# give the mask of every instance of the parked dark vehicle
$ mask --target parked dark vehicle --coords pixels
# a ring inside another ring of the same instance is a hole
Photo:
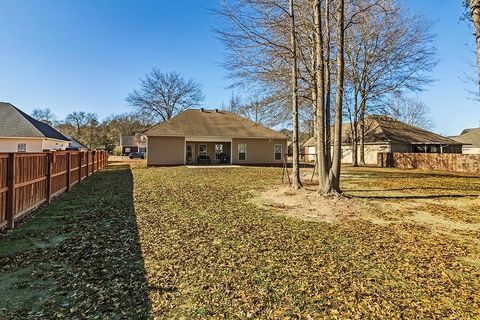
[[[199,157],[198,155],[197,163],[200,164],[210,164],[211,162],[210,157],[205,155],[200,155]]]
[[[128,157],[130,158],[128,159],[143,159],[145,158],[143,153],[137,152],[133,152],[131,153],[130,153]]]

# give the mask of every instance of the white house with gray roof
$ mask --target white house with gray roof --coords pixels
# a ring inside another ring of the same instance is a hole
[[[0,152],[40,152],[48,150],[64,150],[69,147],[69,139],[49,125],[33,118],[9,103],[0,102]]]

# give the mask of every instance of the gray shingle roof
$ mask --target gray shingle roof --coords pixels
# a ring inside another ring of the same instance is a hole
[[[279,139],[288,139],[285,135],[249,120],[233,113],[221,110],[210,110],[188,109],[179,114],[168,121],[161,123],[148,131],[145,136],[216,136],[240,138],[256,138]]]
[[[120,138],[120,145],[123,146],[137,146],[137,141],[135,135],[121,135]]]
[[[474,147],[480,147],[480,128],[474,128],[470,129],[464,129],[460,136],[450,137],[455,140],[463,143],[468,144]]]
[[[436,144],[457,145],[461,145],[462,143],[421,128],[413,126],[386,116],[376,115],[371,115],[366,118],[366,127],[365,142],[372,144],[378,143],[423,144]],[[351,127],[350,123],[344,123],[342,130],[342,143],[347,144],[351,143]],[[303,146],[315,146],[316,139],[313,137],[303,144]]]
[[[69,139],[69,146],[70,148],[85,149],[89,149],[85,146],[80,142],[78,140],[67,134],[62,134]]]
[[[69,139],[49,125],[34,119],[30,116],[9,103],[0,102],[0,137],[34,137],[56,139],[58,140],[69,141]]]

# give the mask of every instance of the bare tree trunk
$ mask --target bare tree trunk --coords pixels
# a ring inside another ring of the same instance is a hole
[[[354,94],[354,102],[353,119],[351,119],[351,130],[352,138],[351,136],[352,141],[351,145],[352,151],[352,166],[357,167],[358,165],[358,154],[357,156],[358,150],[358,123],[357,119],[358,115],[358,91],[356,86],[355,85]]]
[[[289,4],[290,6],[291,37],[292,62],[291,71],[292,100],[293,135],[292,140],[293,148],[292,185],[294,189],[300,189],[302,185],[300,180],[299,159],[299,132],[298,109],[298,80],[297,53],[297,49],[295,29],[294,0],[290,0]]]
[[[326,37],[325,46],[326,50],[325,57],[325,108],[325,150],[326,164],[329,169],[331,166],[331,106],[331,79],[330,56],[331,35],[330,28],[330,6],[331,0],[325,0],[326,32]]]
[[[321,16],[321,0],[314,0],[314,13],[315,35],[315,59],[316,63],[314,71],[316,76],[317,92],[316,108],[317,130],[316,142],[318,173],[319,171],[319,187],[318,192],[322,194],[325,182],[328,175],[328,163],[326,158],[325,139],[325,103],[324,99],[325,95],[324,74],[325,74],[324,65],[323,40],[323,36]]]
[[[325,188],[324,192],[330,194],[340,193],[341,152],[342,136],[342,120],[343,100],[344,78],[344,4],[344,0],[338,0],[337,3],[336,13],[337,23],[337,52],[336,63],[337,67],[336,78],[335,116],[333,153],[332,164],[329,175],[328,183]]]
[[[366,127],[365,123],[366,103],[365,99],[366,100],[363,90],[361,94],[360,115],[360,157],[359,162],[361,166],[365,166],[366,165],[365,160],[365,139]]]
[[[477,60],[478,76],[477,80],[479,88],[480,90],[480,0],[470,0],[470,11],[475,30],[475,36],[477,52]]]

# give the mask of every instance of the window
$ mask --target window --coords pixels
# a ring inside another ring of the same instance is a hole
[[[238,147],[238,160],[240,161],[244,161],[246,160],[247,150],[247,145],[245,144],[239,144]]]
[[[125,151],[126,153],[130,153],[131,152],[131,148],[127,147],[126,146]]]
[[[19,143],[17,147],[17,152],[26,152],[27,150],[27,148],[26,143]]]
[[[223,155],[223,144],[215,144],[215,159],[217,160],[221,160]]]
[[[200,144],[198,145],[199,149],[199,156],[207,156],[207,145],[205,144]]]
[[[274,147],[274,160],[282,160],[282,145],[280,144],[275,144]]]

